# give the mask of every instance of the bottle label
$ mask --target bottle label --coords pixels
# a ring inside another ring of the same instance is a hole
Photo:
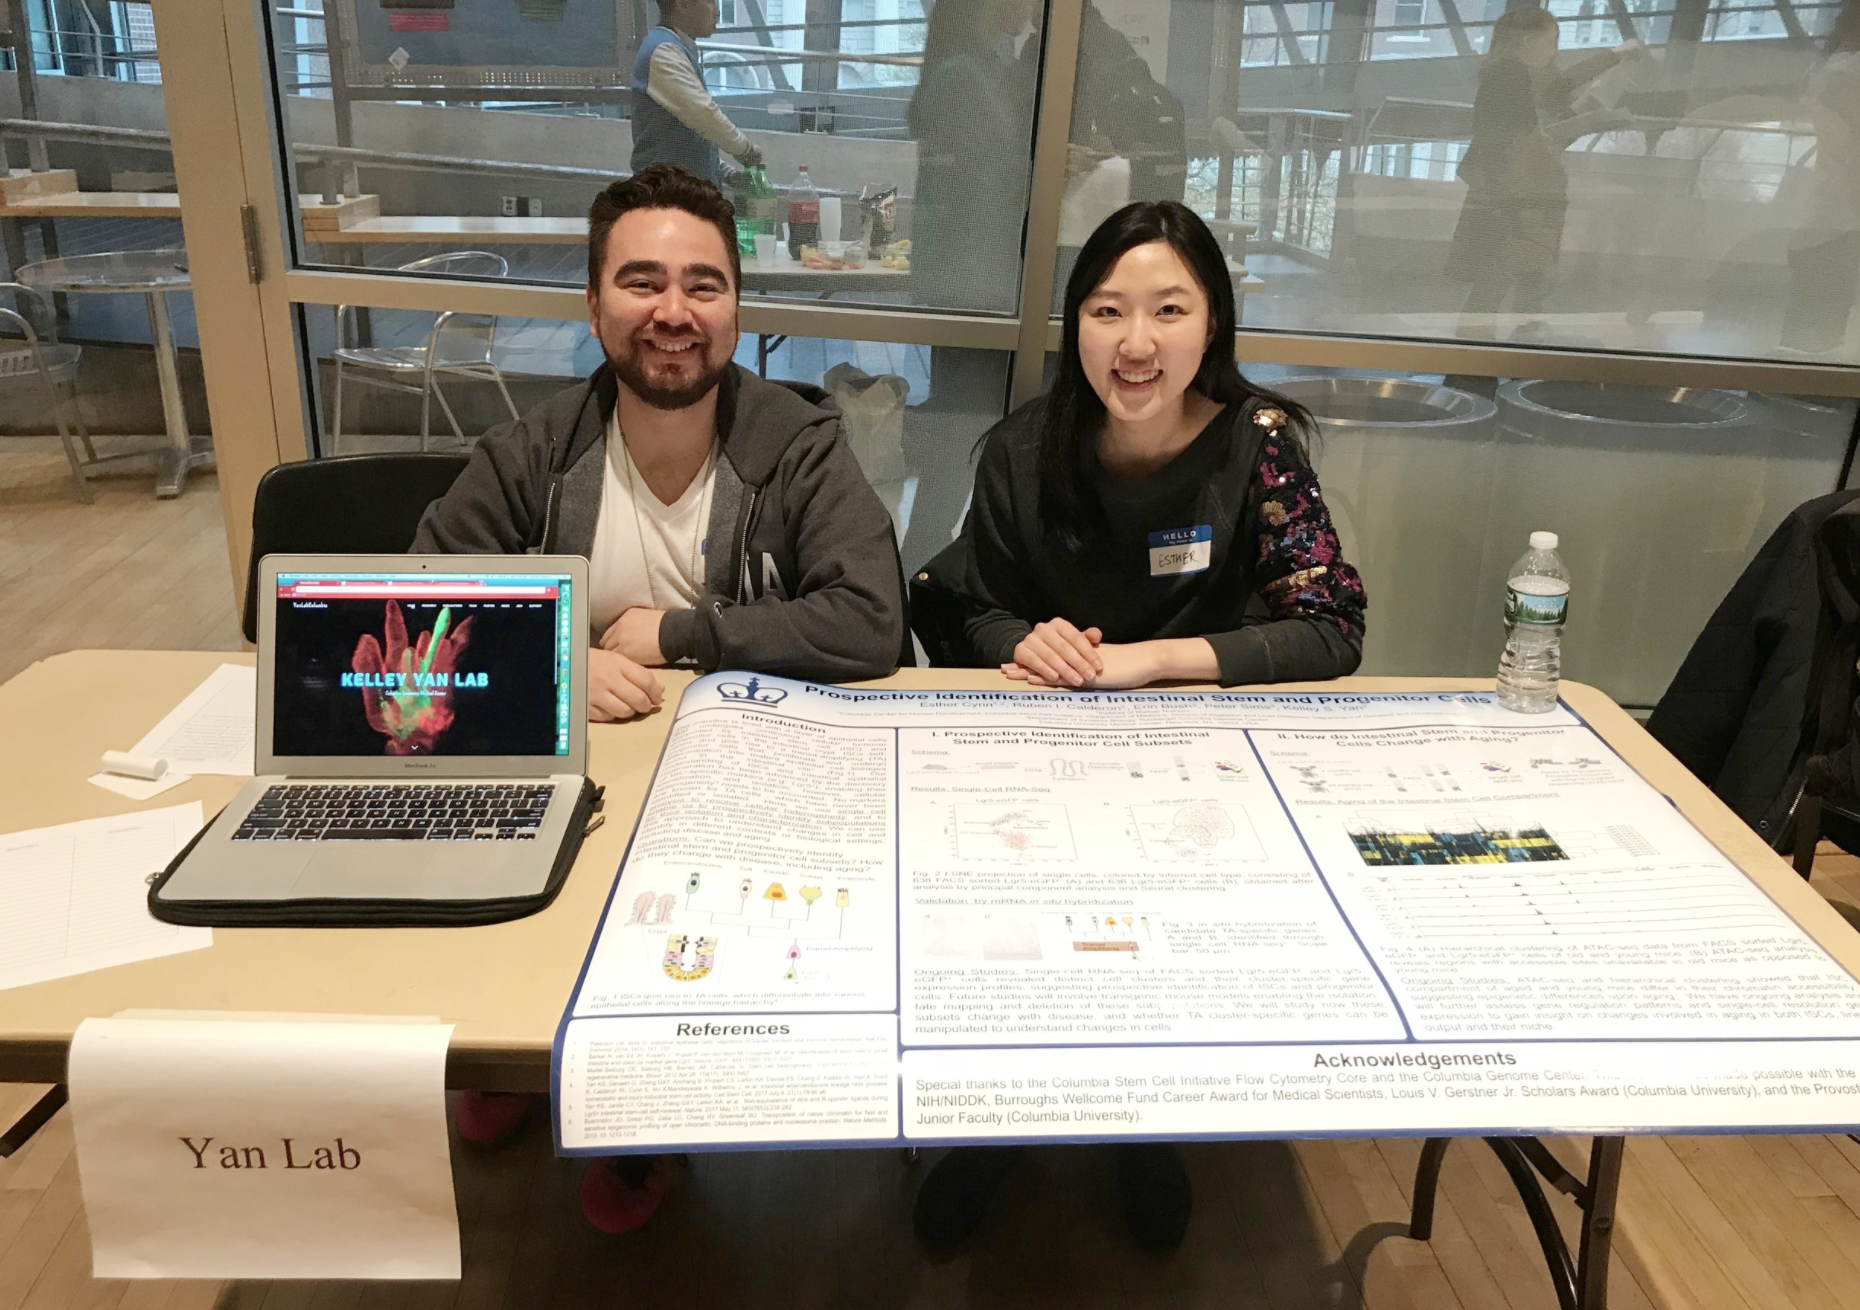
[[[764,197],[751,195],[746,204],[746,216],[751,221],[775,221],[778,216],[777,211],[778,207],[776,198],[772,196]]]
[[[1514,588],[1508,588],[1504,621],[1512,625],[1539,626],[1559,626],[1565,623],[1568,599],[1568,591],[1549,595],[1522,593]]]
[[[819,218],[819,206],[818,201],[789,200],[786,220],[792,224],[818,223]]]

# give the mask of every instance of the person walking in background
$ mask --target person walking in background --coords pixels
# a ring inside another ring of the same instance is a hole
[[[762,154],[724,114],[704,85],[697,41],[715,33],[719,16],[717,0],[656,0],[661,23],[650,30],[636,54],[631,83],[633,144],[630,164],[634,173],[658,163],[674,164],[713,184],[723,184],[721,156],[726,152],[746,167],[762,163]]]
[[[1791,277],[1780,344],[1786,351],[1815,356],[1835,355],[1843,350],[1852,309],[1860,290],[1860,0],[1846,0],[1825,43],[1825,52],[1806,82],[1806,99],[1816,138],[1807,218],[1791,239],[1787,257]]]
[[[1559,254],[1568,206],[1568,182],[1563,151],[1581,136],[1629,125],[1632,116],[1610,108],[1574,114],[1575,93],[1627,56],[1638,57],[1645,49],[1636,41],[1585,58],[1566,68],[1557,68],[1558,21],[1540,7],[1506,11],[1494,24],[1489,52],[1481,66],[1474,105],[1472,139],[1457,171],[1468,189],[1454,234],[1446,271],[1450,278],[1471,283],[1460,326],[1461,336],[1493,335],[1492,321],[1509,293],[1515,312],[1534,315],[1542,310]],[[1513,339],[1538,341],[1548,335],[1544,323],[1531,322],[1518,329]]]
[[[1018,280],[1022,230],[1028,203],[1028,181],[1037,60],[1018,59],[1017,40],[1040,13],[1036,0],[939,0],[929,16],[920,82],[906,112],[907,129],[918,145],[917,184],[911,215],[912,267],[917,301],[945,308],[1011,313]]]
[[[1105,158],[1119,155],[1130,162],[1129,201],[1184,199],[1188,157],[1184,108],[1180,100],[1153,76],[1149,65],[1127,36],[1105,19],[1094,0],[1083,11],[1069,150],[1069,175],[1087,171]]]
[[[921,306],[1006,314],[1015,311],[1028,194],[1039,43],[1028,31],[1041,15],[1039,0],[937,0],[928,20],[919,85],[906,111],[906,126],[918,149],[917,182],[909,220],[913,298]],[[949,544],[961,516],[970,480],[970,453],[978,430],[999,413],[1007,378],[998,352],[938,345],[931,349],[929,398],[908,410],[902,444],[907,471],[917,482],[902,553],[911,569]]]

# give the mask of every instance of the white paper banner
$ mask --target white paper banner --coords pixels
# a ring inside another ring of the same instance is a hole
[[[445,1119],[444,1064],[452,1026],[428,1021],[231,1020],[205,1017],[90,1019],[78,1028],[70,1052],[69,1079],[80,1176],[93,1245],[93,1273],[99,1278],[451,1279],[460,1277],[460,1247]]]

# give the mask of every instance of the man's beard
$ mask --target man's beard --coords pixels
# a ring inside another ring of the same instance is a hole
[[[677,340],[690,340],[701,367],[692,381],[667,385],[652,380],[640,360],[640,346],[638,340],[630,341],[622,352],[608,354],[608,360],[618,380],[641,400],[653,408],[670,411],[687,408],[703,400],[720,382],[731,361],[727,359],[715,367],[708,365],[708,341],[697,337],[685,337]]]

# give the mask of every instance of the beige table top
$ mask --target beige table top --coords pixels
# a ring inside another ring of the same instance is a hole
[[[483,244],[587,244],[588,231],[586,218],[555,217],[431,216],[391,216],[360,219],[340,228],[306,233],[307,240],[317,244],[350,244],[448,242],[464,238]]]
[[[174,193],[108,192],[78,192],[74,191],[0,202],[0,218],[35,218],[78,217],[101,218],[177,217],[180,213],[180,197]]]
[[[618,868],[671,720],[670,708],[642,721],[590,729],[590,773],[606,790],[606,823],[587,840],[558,900],[542,913],[500,925],[438,929],[215,929],[213,947],[0,992],[0,1081],[61,1081],[69,1038],[82,1019],[134,1008],[433,1015],[456,1024],[447,1081],[456,1087],[545,1090],[552,1039]],[[80,651],[42,660],[0,688],[0,833],[199,800],[210,814],[238,789],[240,779],[200,776],[146,803],[133,802],[86,783],[103,749],[128,749],[222,661],[251,661],[253,656],[198,652]],[[1848,969],[1860,974],[1860,938],[1790,868],[1622,711],[1594,688],[1565,682],[1563,695],[1573,708]],[[992,688],[1013,686],[994,671],[912,669],[882,684],[924,688]],[[1491,687],[1471,680],[1360,678],[1309,686],[1327,690],[1430,690]],[[669,707],[690,676],[666,672]]]

